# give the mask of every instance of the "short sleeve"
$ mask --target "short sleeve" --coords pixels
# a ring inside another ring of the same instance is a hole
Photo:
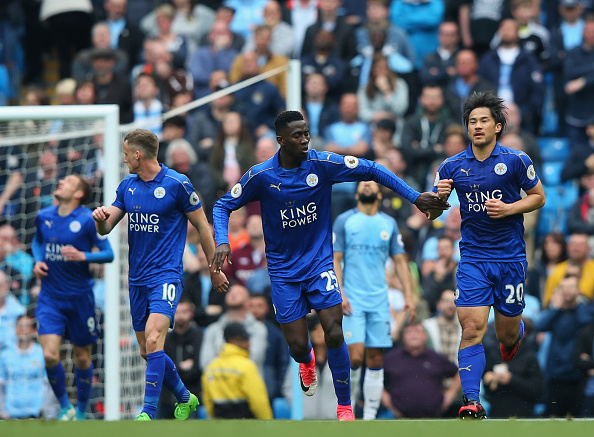
[[[435,175],[432,191],[432,192],[437,193],[437,185],[440,180],[445,179],[451,179],[449,169],[447,163],[449,162],[446,160],[441,163]]]
[[[520,161],[517,166],[517,173],[516,175],[519,186],[525,191],[527,191],[533,188],[538,184],[539,178],[537,175],[532,161],[528,155],[523,152],[517,155]]]
[[[120,184],[116,190],[116,198],[113,202],[112,205],[118,208],[124,212],[127,212],[125,206],[124,199],[125,187],[127,179],[124,179]]]
[[[348,213],[343,213],[338,216],[333,226],[333,248],[334,252],[344,253],[346,244],[345,239],[345,225]]]
[[[181,187],[178,189],[176,202],[179,206],[185,213],[194,211],[198,209],[202,206],[200,198],[196,192],[192,184],[186,175],[182,175],[181,183]]]
[[[394,227],[390,242],[390,256],[393,256],[405,253],[403,241],[402,236],[400,232],[397,224],[395,220],[391,217],[390,218]]]

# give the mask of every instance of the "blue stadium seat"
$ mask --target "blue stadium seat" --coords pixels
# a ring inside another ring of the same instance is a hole
[[[559,161],[555,162],[548,162],[544,161],[542,165],[542,173],[541,178],[544,184],[551,186],[557,186],[561,185],[561,173],[564,167],[564,162]]]
[[[546,183],[543,187],[546,195],[546,203],[540,211],[537,229],[538,239],[541,242],[545,235],[554,231],[567,234],[567,217],[569,210],[578,199],[579,193],[577,182],[573,181],[558,185],[548,185]]]
[[[273,415],[275,419],[291,419],[291,407],[286,399],[282,397],[277,398],[273,398],[272,403]]]
[[[559,137],[555,138],[551,137],[538,137],[537,142],[541,157],[544,162],[564,162],[569,155],[569,143],[567,138]]]

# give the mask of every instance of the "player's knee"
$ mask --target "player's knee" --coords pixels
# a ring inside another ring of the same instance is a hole
[[[356,353],[351,353],[350,356],[351,366],[353,369],[357,369],[360,367],[361,367],[363,361],[362,357],[355,354]]]
[[[517,340],[519,336],[519,330],[516,330],[516,331],[509,332],[511,331],[501,332],[496,332],[496,334],[497,340],[505,346],[510,347],[514,345]]]
[[[78,352],[80,353],[75,353],[74,358],[73,356],[74,360],[75,367],[79,368],[77,369],[85,370],[89,368],[91,364],[91,357],[88,353],[84,352]]]
[[[337,348],[341,346],[344,341],[342,330],[339,326],[335,326],[325,333],[326,343],[328,347],[333,348]]]
[[[54,351],[48,351],[44,350],[44,356],[45,366],[49,368],[56,367],[59,363],[59,353]]]
[[[289,342],[289,348],[293,356],[298,357],[306,356],[310,351],[310,349],[308,341],[294,340]]]
[[[157,351],[159,344],[159,338],[158,333],[154,335],[148,335],[146,339],[146,346],[145,355],[149,353],[151,353]]]

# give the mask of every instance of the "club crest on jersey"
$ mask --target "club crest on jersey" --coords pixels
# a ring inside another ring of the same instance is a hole
[[[353,169],[357,167],[359,163],[359,161],[357,157],[351,156],[345,156],[344,160],[345,164],[348,168]]]
[[[437,186],[439,182],[440,178],[439,172],[436,172],[436,174],[434,182],[434,186]]]
[[[162,187],[157,187],[154,191],[154,196],[158,199],[160,199],[164,197],[166,193],[165,189]]]
[[[242,187],[240,183],[237,183],[231,190],[231,195],[233,198],[237,198],[241,196],[242,192]]]
[[[497,175],[502,175],[506,173],[507,172],[507,168],[506,164],[502,163],[499,163],[495,165],[494,170]]]
[[[191,205],[197,205],[199,202],[199,197],[195,191],[190,194],[190,198],[189,200]]]
[[[390,237],[390,235],[388,231],[384,230],[383,229],[380,233],[380,238],[384,241],[388,241]]]
[[[317,185],[319,181],[319,179],[317,175],[312,173],[313,174],[309,174],[306,179],[306,184],[307,182],[308,186],[313,187]]]
[[[76,233],[80,231],[81,229],[81,224],[79,221],[75,220],[71,222],[70,221],[69,227],[70,231],[74,233]]]
[[[527,176],[529,180],[534,180],[536,176],[535,170],[533,165],[530,165],[527,170]]]

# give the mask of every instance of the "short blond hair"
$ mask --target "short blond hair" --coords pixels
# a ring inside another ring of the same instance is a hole
[[[158,154],[159,146],[159,141],[157,136],[149,130],[145,129],[135,129],[135,130],[127,134],[124,139],[132,148],[139,149],[143,152],[148,159],[156,159]]]

